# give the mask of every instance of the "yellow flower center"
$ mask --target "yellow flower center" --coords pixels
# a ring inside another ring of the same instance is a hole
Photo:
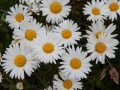
[[[35,31],[30,29],[31,30],[27,30],[25,33],[25,37],[29,40],[32,41],[34,37],[35,39],[36,37],[36,32]]]
[[[111,11],[117,11],[119,7],[119,5],[118,4],[113,2],[113,3],[110,4],[109,7]]]
[[[18,22],[22,22],[20,21],[24,20],[24,15],[20,13],[18,13],[15,17]]]
[[[25,65],[26,64],[26,60],[25,56],[21,55],[19,55],[15,57],[14,62],[16,66],[21,67]]]
[[[81,66],[81,61],[77,58],[73,58],[70,62],[71,67],[74,69],[79,69]]]
[[[48,42],[49,43],[44,44],[43,46],[43,50],[45,53],[49,53],[53,52],[54,48],[54,45],[53,44]]]
[[[72,81],[70,80],[65,80],[63,83],[64,88],[68,89],[72,87]]]
[[[101,36],[104,32],[101,31],[96,33],[96,38],[98,38],[100,34]]]
[[[94,8],[93,7],[92,12],[94,15],[99,15],[100,14],[100,10],[98,8]]]
[[[95,48],[98,53],[103,53],[106,49],[106,47],[104,43],[100,42],[96,44]]]
[[[66,29],[62,31],[62,37],[66,39],[70,38],[72,35],[71,31],[67,29]]]
[[[50,6],[50,8],[51,12],[55,13],[55,14],[60,12],[62,8],[61,4],[57,2],[53,2]]]

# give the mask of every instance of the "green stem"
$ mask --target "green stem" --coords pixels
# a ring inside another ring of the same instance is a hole
[[[109,64],[106,69],[107,70],[109,66]]]
[[[4,12],[3,13],[1,17],[1,21],[5,22],[6,23],[7,23],[5,18],[4,18],[7,12],[3,10],[0,10],[0,12]]]
[[[46,88],[47,88],[43,81],[41,79],[41,77],[40,79],[38,75],[34,73],[36,76]]]
[[[0,10],[0,12],[4,12],[5,14],[8,13],[4,10]]]
[[[106,59],[112,69],[112,66],[108,59],[106,57]]]

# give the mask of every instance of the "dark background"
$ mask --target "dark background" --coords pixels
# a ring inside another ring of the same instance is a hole
[[[24,89],[22,90],[42,90],[49,85],[53,86],[52,85],[53,75],[58,73],[58,68],[60,65],[57,61],[57,64],[49,64],[45,65],[44,63],[41,63],[40,68],[39,68],[33,73],[31,77],[26,76],[24,80],[20,80],[13,78],[12,80],[9,76],[9,72],[7,75],[3,70],[1,66],[0,68],[0,72],[1,72],[3,76],[2,83],[0,83],[0,90],[17,90],[15,86],[18,81],[22,81],[24,85]],[[93,64],[93,67],[91,67],[92,72],[90,72],[90,74],[86,75],[89,77],[86,79],[81,80],[81,81],[83,84],[83,89],[81,90],[120,90],[120,85],[115,83],[110,77],[109,72],[110,68],[108,63],[106,60],[106,64],[100,64],[102,63],[95,64],[95,62],[91,60],[91,64]],[[10,7],[15,5],[20,0],[0,0],[0,51],[3,55],[5,51],[7,47],[8,47],[12,40],[12,37],[13,29],[11,29],[5,21],[5,17]],[[72,1],[68,4],[72,6],[72,9],[69,16],[66,18],[71,19],[79,25],[80,28],[81,26],[80,32],[81,30],[83,36],[87,33],[84,31],[89,29],[88,26],[90,26],[92,22],[86,20],[88,16],[85,16],[83,13],[83,8],[87,1],[92,1],[90,0],[79,0],[81,1],[74,0],[70,0]],[[110,62],[113,67],[115,67],[119,74],[120,72],[120,44],[116,47],[118,47],[118,51],[117,49],[115,52],[116,57],[113,59],[109,59]],[[117,27],[113,34],[117,34],[119,35],[115,38],[119,41],[120,41],[120,16],[118,16],[117,20],[116,20],[113,22]],[[34,18],[36,18],[38,22],[40,22],[44,24],[42,25],[49,24],[45,21],[45,17],[42,16],[41,11],[39,16],[33,13]],[[103,69],[107,68],[108,67],[105,78],[102,80],[100,80],[100,75]],[[86,50],[85,45],[87,41],[84,37],[81,41],[78,42],[80,46],[83,46],[84,51]],[[105,20],[105,25],[107,26],[112,23],[111,20]]]

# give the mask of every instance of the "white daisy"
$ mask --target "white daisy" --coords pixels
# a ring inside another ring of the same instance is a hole
[[[107,6],[108,5],[105,5],[103,0],[99,1],[101,0],[92,0],[91,4],[90,2],[87,2],[87,6],[86,4],[85,7],[82,9],[84,9],[83,13],[85,14],[83,15],[89,15],[87,19],[87,20],[91,21],[90,20],[94,21],[101,20],[103,21],[104,18],[105,20],[108,15],[109,9]]]
[[[47,22],[49,23],[51,20],[51,23],[56,23],[57,24],[63,20],[63,18],[67,17],[68,16],[70,11],[71,11],[71,6],[67,5],[70,1],[71,0],[43,0],[40,2],[42,2],[41,6],[42,6],[40,10],[42,11],[43,16],[47,16],[46,19]]]
[[[120,15],[120,1],[118,0],[105,0],[106,4],[106,6],[110,9],[109,14],[109,20],[110,18],[113,22],[115,18],[117,21],[117,14]]]
[[[17,5],[16,3],[15,8],[13,6],[10,8],[11,12],[9,10],[8,13],[10,15],[6,15],[6,20],[9,24],[9,25],[12,29],[15,28],[19,28],[20,23],[22,23],[24,21],[32,19],[32,16],[29,16],[33,13],[29,12],[30,11],[26,8],[28,7],[26,7],[21,4]]]
[[[39,15],[41,6],[40,5],[39,3],[35,2],[31,3],[27,2],[28,8],[30,10],[38,15]]]
[[[57,80],[53,80],[53,88],[57,89],[58,90],[73,90],[82,89],[82,85],[81,81],[80,83],[78,79],[74,79],[73,81],[73,79],[69,79],[68,76],[64,76],[64,74],[63,73],[59,73],[59,74],[62,79],[62,80],[58,78],[54,78]]]
[[[60,23],[59,26],[55,27],[56,28],[52,30],[56,32],[57,32],[59,37],[63,39],[61,40],[65,43],[64,44],[65,47],[75,44],[77,44],[77,40],[80,40],[81,36],[80,37],[81,33],[82,32],[77,31],[81,28],[79,27],[78,27],[77,23],[75,23],[71,20],[62,20],[64,21]]]
[[[57,90],[55,89],[50,86],[46,89],[43,90]]]
[[[2,62],[3,62],[1,66],[3,66],[3,69],[6,69],[4,70],[6,73],[10,72],[10,77],[12,78],[14,77],[20,79],[24,79],[24,71],[29,77],[32,73],[33,72],[35,71],[33,69],[36,63],[34,60],[31,50],[30,46],[28,45],[27,47],[25,44],[21,43],[19,44],[14,44],[9,46],[11,47],[7,48],[7,51],[6,49],[5,54],[3,54],[3,58]]]
[[[25,21],[21,24],[20,25],[20,29],[15,29],[13,33],[13,39],[18,40],[18,43],[22,42],[27,45],[30,44],[34,43],[33,42],[33,38],[35,38],[39,35],[41,34],[39,33],[45,32],[45,30],[42,26],[42,24],[36,22],[35,18],[34,20],[29,21]]]
[[[63,64],[58,68],[62,69],[61,73],[62,72],[65,74],[63,75],[68,75],[70,79],[75,79],[76,78],[80,79],[83,78],[87,78],[86,74],[87,74],[91,71],[90,68],[92,65],[90,63],[91,58],[87,57],[85,56],[87,56],[87,52],[82,51],[82,48],[77,47],[75,51],[75,49],[73,46],[72,48],[68,48],[66,53],[63,54],[62,57],[63,62],[60,62],[60,64]]]
[[[61,43],[61,38],[58,38],[56,33],[48,32],[50,33],[45,34],[47,33],[40,33],[42,34],[35,39],[34,38],[34,42],[32,46],[33,52],[33,54],[36,56],[34,57],[38,59],[42,62],[47,63],[51,62],[49,63],[53,63],[52,62],[56,63],[56,60],[60,59],[60,56],[64,53],[64,49],[63,48],[65,47],[60,46],[64,43],[62,41]]]
[[[115,54],[113,53],[115,53],[114,49],[118,49],[114,46],[118,45],[119,41],[118,43],[118,40],[111,38],[111,36],[105,34],[101,34],[98,39],[91,35],[91,37],[90,35],[88,39],[87,40],[88,42],[86,46],[88,50],[87,52],[92,54],[91,55],[92,60],[95,60],[96,58],[96,62],[97,64],[99,60],[102,64],[105,64],[105,56],[109,57],[110,58],[115,58]]]
[[[114,37],[117,36],[117,34],[112,34],[113,31],[115,31],[116,28],[116,25],[113,25],[113,23],[110,24],[108,27],[105,27],[104,22],[101,21],[93,22],[91,26],[89,26],[90,30],[86,30],[87,33],[87,35],[84,35],[85,37],[89,37],[89,35],[92,35],[95,36],[96,38],[98,38],[100,34],[100,35],[102,34],[105,33],[106,35],[111,35],[111,37]],[[90,31],[91,30],[91,31]]]
[[[0,82],[1,84],[3,77],[2,79],[2,75],[0,71]]]
[[[22,90],[23,88],[23,83],[22,82],[18,82],[16,85],[16,87],[18,90]]]

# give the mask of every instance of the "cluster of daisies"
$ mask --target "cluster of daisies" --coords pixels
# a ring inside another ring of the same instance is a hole
[[[60,69],[59,76],[54,78],[52,87],[48,86],[48,90],[67,90],[82,89],[83,85],[80,81],[82,79],[87,78],[87,74],[92,70],[89,68],[93,66],[90,63],[91,60],[96,60],[97,64],[99,60],[103,65],[105,63],[105,59],[106,57],[111,58],[115,58],[115,51],[113,50],[117,49],[116,45],[117,46],[119,42],[114,38],[118,35],[116,34],[112,34],[112,32],[116,29],[116,25],[111,24],[107,27],[105,27],[103,20],[107,18],[108,15],[111,20],[117,19],[116,13],[120,14],[119,8],[120,2],[116,0],[110,0],[98,1],[92,0],[92,5],[89,1],[88,4],[89,5],[85,5],[84,12],[85,15],[90,15],[87,20],[91,20],[94,21],[91,25],[90,27],[89,25],[90,30],[86,30],[87,34],[82,37],[82,35],[80,31],[80,28],[77,23],[70,19],[65,19],[69,14],[71,10],[71,6],[67,4],[69,4],[70,0],[20,0],[18,1],[22,4],[15,4],[17,5],[11,7],[10,10],[6,16],[6,20],[8,23],[10,28],[14,30],[13,33],[13,40],[12,42],[6,50],[2,57],[3,58],[1,67],[2,66],[5,72],[8,73],[10,72],[10,77],[12,78],[23,79],[25,78],[25,73],[29,76],[38,68],[40,68],[41,61],[47,65],[48,63],[52,63],[56,64],[57,62],[56,61],[60,62],[60,66],[56,68]],[[50,26],[41,24],[43,23],[41,22],[37,22],[37,21],[32,15],[32,13],[36,13],[38,16],[40,11],[41,13],[42,11],[42,16],[45,16],[47,22],[53,24]],[[83,37],[87,39],[87,43],[86,45],[87,51],[82,51],[82,47],[76,46],[77,47],[73,46],[78,44],[78,43]]]
[[[86,45],[88,54],[89,53],[91,53],[91,59],[94,60],[96,59],[96,62],[97,64],[99,60],[102,64],[105,64],[106,55],[109,58],[115,58],[115,53],[114,55],[115,51],[114,50],[118,48],[114,47],[119,44],[119,41],[114,38],[118,35],[116,34],[112,34],[116,28],[116,24],[115,26],[112,22],[107,28],[105,24],[104,26],[104,20],[109,19],[113,22],[116,18],[117,21],[117,16],[120,15],[120,1],[118,0],[92,0],[91,2],[87,2],[87,3],[83,9],[84,16],[85,15],[89,15],[87,19],[87,20],[91,20],[94,22],[90,25],[92,26],[89,26],[90,30],[86,30],[87,35],[85,35],[83,36],[87,38],[88,43]]]
[[[116,19],[117,21],[117,16],[119,15],[120,17],[120,0],[93,0],[90,2],[86,2],[88,3],[84,5],[86,6],[83,8],[84,12],[83,10],[84,15],[89,15],[87,19],[88,20],[96,21],[100,20],[105,21],[103,20],[110,19],[112,21],[114,21]]]

